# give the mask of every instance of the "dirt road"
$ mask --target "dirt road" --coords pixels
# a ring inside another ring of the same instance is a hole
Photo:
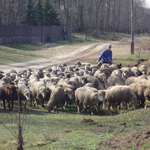
[[[112,45],[112,49],[114,54],[118,49],[122,50],[119,53],[124,52],[123,48],[125,45],[129,47],[130,47],[131,38],[125,38],[119,41],[112,41],[95,43],[91,44],[87,44],[86,46],[82,46],[82,47],[68,54],[62,55],[58,53],[58,56],[49,58],[42,59],[20,63],[8,65],[0,65],[0,71],[2,71],[6,73],[13,69],[17,71],[18,71],[24,68],[38,68],[50,66],[50,67],[56,65],[65,63],[68,64],[73,64],[77,61],[86,62],[92,59],[98,58],[100,54],[107,46],[107,45],[111,43]],[[137,37],[139,38],[135,38],[135,42],[143,41],[146,40],[150,40],[150,37]],[[126,50],[126,53],[130,53],[128,48],[128,50]],[[47,49],[50,47],[46,46]]]

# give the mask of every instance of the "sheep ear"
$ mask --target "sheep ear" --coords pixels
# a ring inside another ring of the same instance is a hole
[[[98,94],[94,94],[95,98],[97,95]]]

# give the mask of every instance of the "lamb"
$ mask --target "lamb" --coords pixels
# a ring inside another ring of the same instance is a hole
[[[137,97],[133,90],[132,90],[127,86],[121,85],[117,85],[115,86],[110,87],[106,90],[106,94],[105,98],[108,103],[108,110],[110,115],[112,115],[110,110],[110,106],[112,106],[115,111],[117,112],[116,106],[120,104],[122,101],[123,107],[124,112],[125,110],[125,105],[127,110],[127,103],[131,102],[134,106],[136,108],[138,104],[138,102]]]
[[[134,91],[137,96],[137,97],[140,101],[141,102],[140,106],[143,107],[144,107],[144,104],[146,99],[149,100],[150,100],[150,90],[147,86],[137,83],[132,83],[134,84],[130,84],[129,87]]]
[[[63,89],[64,88],[58,87],[56,87],[52,89],[51,95],[49,100],[47,104],[47,109],[49,113],[54,109],[54,113],[57,109],[57,114],[59,111],[58,109],[60,105],[62,106],[62,110],[63,110],[64,102],[65,93]]]
[[[92,106],[93,108],[100,100],[101,102],[105,100],[105,92],[102,92],[104,91],[98,92],[99,91],[95,88],[85,87],[81,87],[79,88],[75,91],[75,100],[77,104],[77,107],[78,113],[81,112],[85,111],[87,107],[88,106],[89,106],[89,110],[92,115],[93,115],[93,110]]]

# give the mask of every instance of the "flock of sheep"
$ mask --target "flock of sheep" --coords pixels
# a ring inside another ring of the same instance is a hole
[[[22,101],[24,101],[24,109],[28,101],[32,107],[33,104],[37,107],[39,103],[50,112],[53,110],[58,112],[61,106],[63,111],[68,104],[71,111],[71,105],[74,104],[77,106],[77,112],[82,113],[88,109],[90,114],[93,114],[94,111],[98,111],[100,108],[107,107],[107,108],[111,116],[111,107],[117,112],[118,107],[123,107],[123,111],[132,105],[136,108],[137,106],[144,107],[145,105],[145,99],[150,100],[150,81],[147,75],[148,73],[146,65],[142,65],[138,67],[122,67],[120,63],[120,65],[111,64],[113,65],[105,64],[101,64],[100,66],[94,65],[87,63],[82,63],[79,61],[72,65],[63,64],[51,67],[37,68],[30,69],[30,68],[23,69],[19,71],[13,70],[7,73],[0,71],[0,94],[2,102],[4,109],[6,109],[5,103],[7,102],[9,110],[13,109],[13,101],[18,100],[22,108]]]

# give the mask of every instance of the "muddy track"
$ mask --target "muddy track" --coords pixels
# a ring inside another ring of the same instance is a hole
[[[81,48],[77,49],[74,51],[66,55],[62,55],[58,53],[58,56],[54,57],[53,57],[42,59],[31,61],[20,63],[13,64],[9,65],[0,65],[0,71],[7,72],[8,72],[13,69],[17,71],[26,68],[38,68],[50,66],[49,67],[56,65],[65,63],[68,64],[73,64],[77,61],[86,62],[90,60],[90,59],[94,59],[99,57],[100,53],[105,49],[107,45],[111,43],[113,47],[112,50],[115,51],[115,46],[119,46],[122,47],[122,45],[130,44],[130,38],[125,38],[119,41],[112,41],[95,43],[91,44],[87,44],[86,46],[82,46]],[[150,40],[150,37],[139,37],[134,40],[137,41]],[[45,48],[49,48],[47,45]]]

